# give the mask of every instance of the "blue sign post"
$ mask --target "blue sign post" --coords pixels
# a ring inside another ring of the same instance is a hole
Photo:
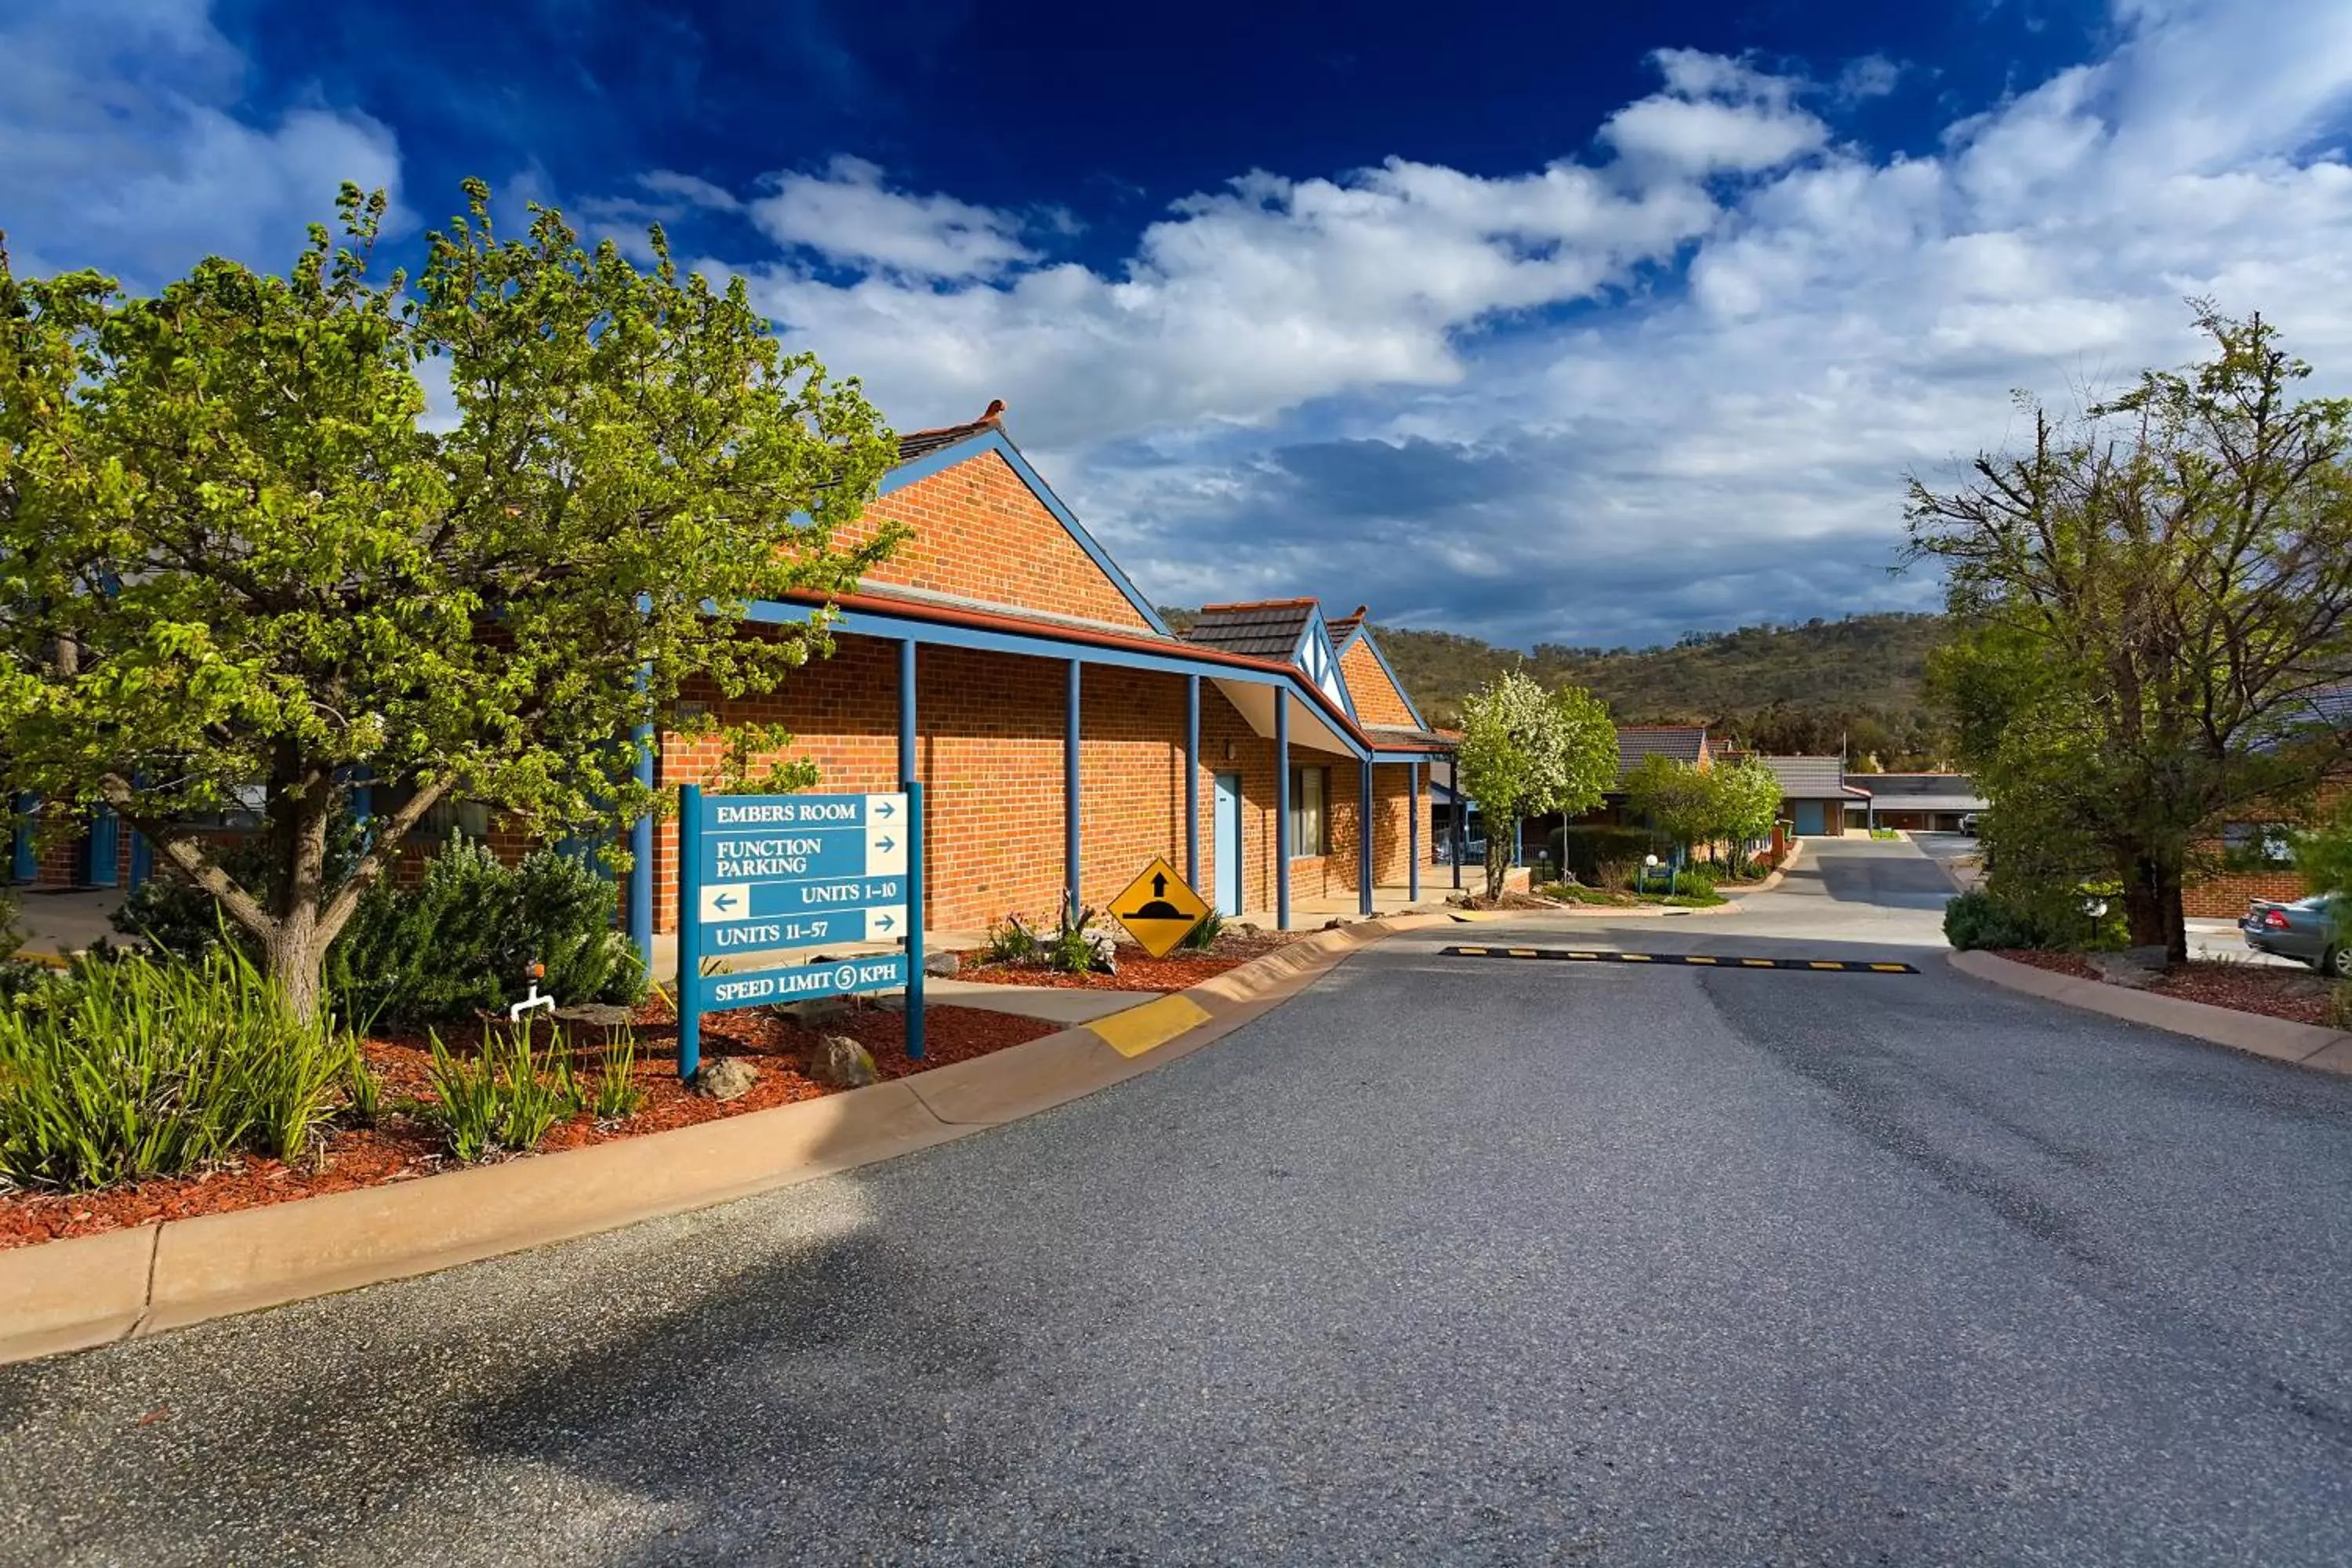
[[[701,1014],[815,997],[905,988],[907,1054],[917,1060],[923,1056],[923,984],[920,785],[909,782],[903,793],[862,795],[705,795],[698,785],[681,788],[677,1001],[679,1075],[689,1079],[699,1068]],[[890,942],[904,943],[904,951],[829,959],[816,963],[704,975],[705,959],[738,952]]]

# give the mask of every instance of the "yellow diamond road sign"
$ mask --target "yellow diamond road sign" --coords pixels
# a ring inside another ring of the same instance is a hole
[[[1109,911],[1153,958],[1164,957],[1209,911],[1208,906],[1163,858],[1155,859],[1112,903]]]

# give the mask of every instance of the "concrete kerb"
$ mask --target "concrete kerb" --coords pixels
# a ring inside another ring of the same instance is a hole
[[[1359,948],[1398,931],[1446,923],[1443,915],[1406,915],[1353,924],[1309,936],[1186,991],[979,1058],[850,1091],[680,1129],[387,1185],[0,1250],[0,1363],[26,1360],[165,1331],[208,1320],[445,1268],[802,1183],[953,1140],[1070,1101],[1200,1049],[1289,998]],[[1199,1016],[1172,1030],[1156,1022],[1123,1030],[1118,1021],[1179,1001]]]
[[[2321,1071],[2352,1077],[2352,1033],[2172,997],[2158,995],[2042,969],[1980,952],[1955,952],[1948,956],[1952,967],[1963,974],[2058,1004],[2155,1027],[2226,1047]]]

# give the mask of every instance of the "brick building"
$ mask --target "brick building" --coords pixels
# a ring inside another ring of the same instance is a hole
[[[1348,895],[1367,913],[1380,887],[1415,896],[1430,853],[1416,810],[1432,767],[1450,760],[1453,737],[1428,728],[1380,652],[1361,612],[1333,625],[1312,600],[1210,606],[1185,636],[1172,631],[992,419],[908,437],[867,515],[906,523],[912,536],[853,594],[835,597],[835,656],[809,665],[768,699],[730,707],[714,689],[688,694],[734,716],[784,725],[830,791],[887,790],[915,781],[925,788],[926,926],[939,931],[972,932],[1013,911],[1051,919],[1066,895],[1099,909],[1154,856],[1166,856],[1219,910],[1295,924],[1298,906]],[[627,920],[645,947],[674,927],[677,868],[676,824],[639,825]],[[697,782],[718,759],[673,736],[660,747],[655,784]],[[752,625],[805,619],[824,602],[815,597],[753,605]]]
[[[1371,910],[1376,887],[1416,896],[1431,850],[1418,808],[1433,768],[1449,764],[1454,737],[1427,727],[1381,653],[1361,610],[1332,624],[1311,599],[1210,607],[1186,636],[1173,631],[1034,470],[993,418],[908,437],[863,525],[901,521],[912,535],[853,593],[835,597],[834,657],[813,661],[766,699],[730,702],[712,684],[683,693],[728,717],[783,725],[829,791],[889,791],[916,781],[925,788],[926,925],[938,931],[972,932],[1014,910],[1051,920],[1066,894],[1100,908],[1155,855],[1169,858],[1217,909],[1291,925],[1304,904]],[[20,835],[15,877],[33,885],[123,885],[147,875],[145,846],[103,816],[81,839],[43,847]],[[645,952],[675,926],[678,834],[669,823],[637,825],[623,917]],[[717,744],[670,735],[640,767],[658,785],[704,781],[719,760]],[[744,635],[814,615],[826,601],[815,596],[751,605]],[[499,846],[495,823],[457,824]]]

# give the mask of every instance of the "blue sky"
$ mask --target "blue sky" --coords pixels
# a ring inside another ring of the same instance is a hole
[[[1307,591],[1387,619],[1520,642],[1651,643],[1696,628],[1934,604],[1933,582],[1890,576],[1906,470],[1934,474],[2010,433],[2011,387],[2063,399],[2191,352],[2184,295],[2272,314],[2334,389],[2352,389],[2352,6],[2323,0],[1971,0],[1941,6],[1763,1],[1672,7],[1200,5],[1166,8],[903,4],[296,5],[273,0],[20,0],[0,16],[0,216],[20,269],[94,264],[152,285],[212,250],[281,267],[341,178],[393,188],[406,236],[451,209],[469,173],[633,244],[654,218],[706,269],[742,274],[786,336],[866,383],[901,428],[966,419],[1002,395],[1013,435],[1153,596],[1171,604]]]

